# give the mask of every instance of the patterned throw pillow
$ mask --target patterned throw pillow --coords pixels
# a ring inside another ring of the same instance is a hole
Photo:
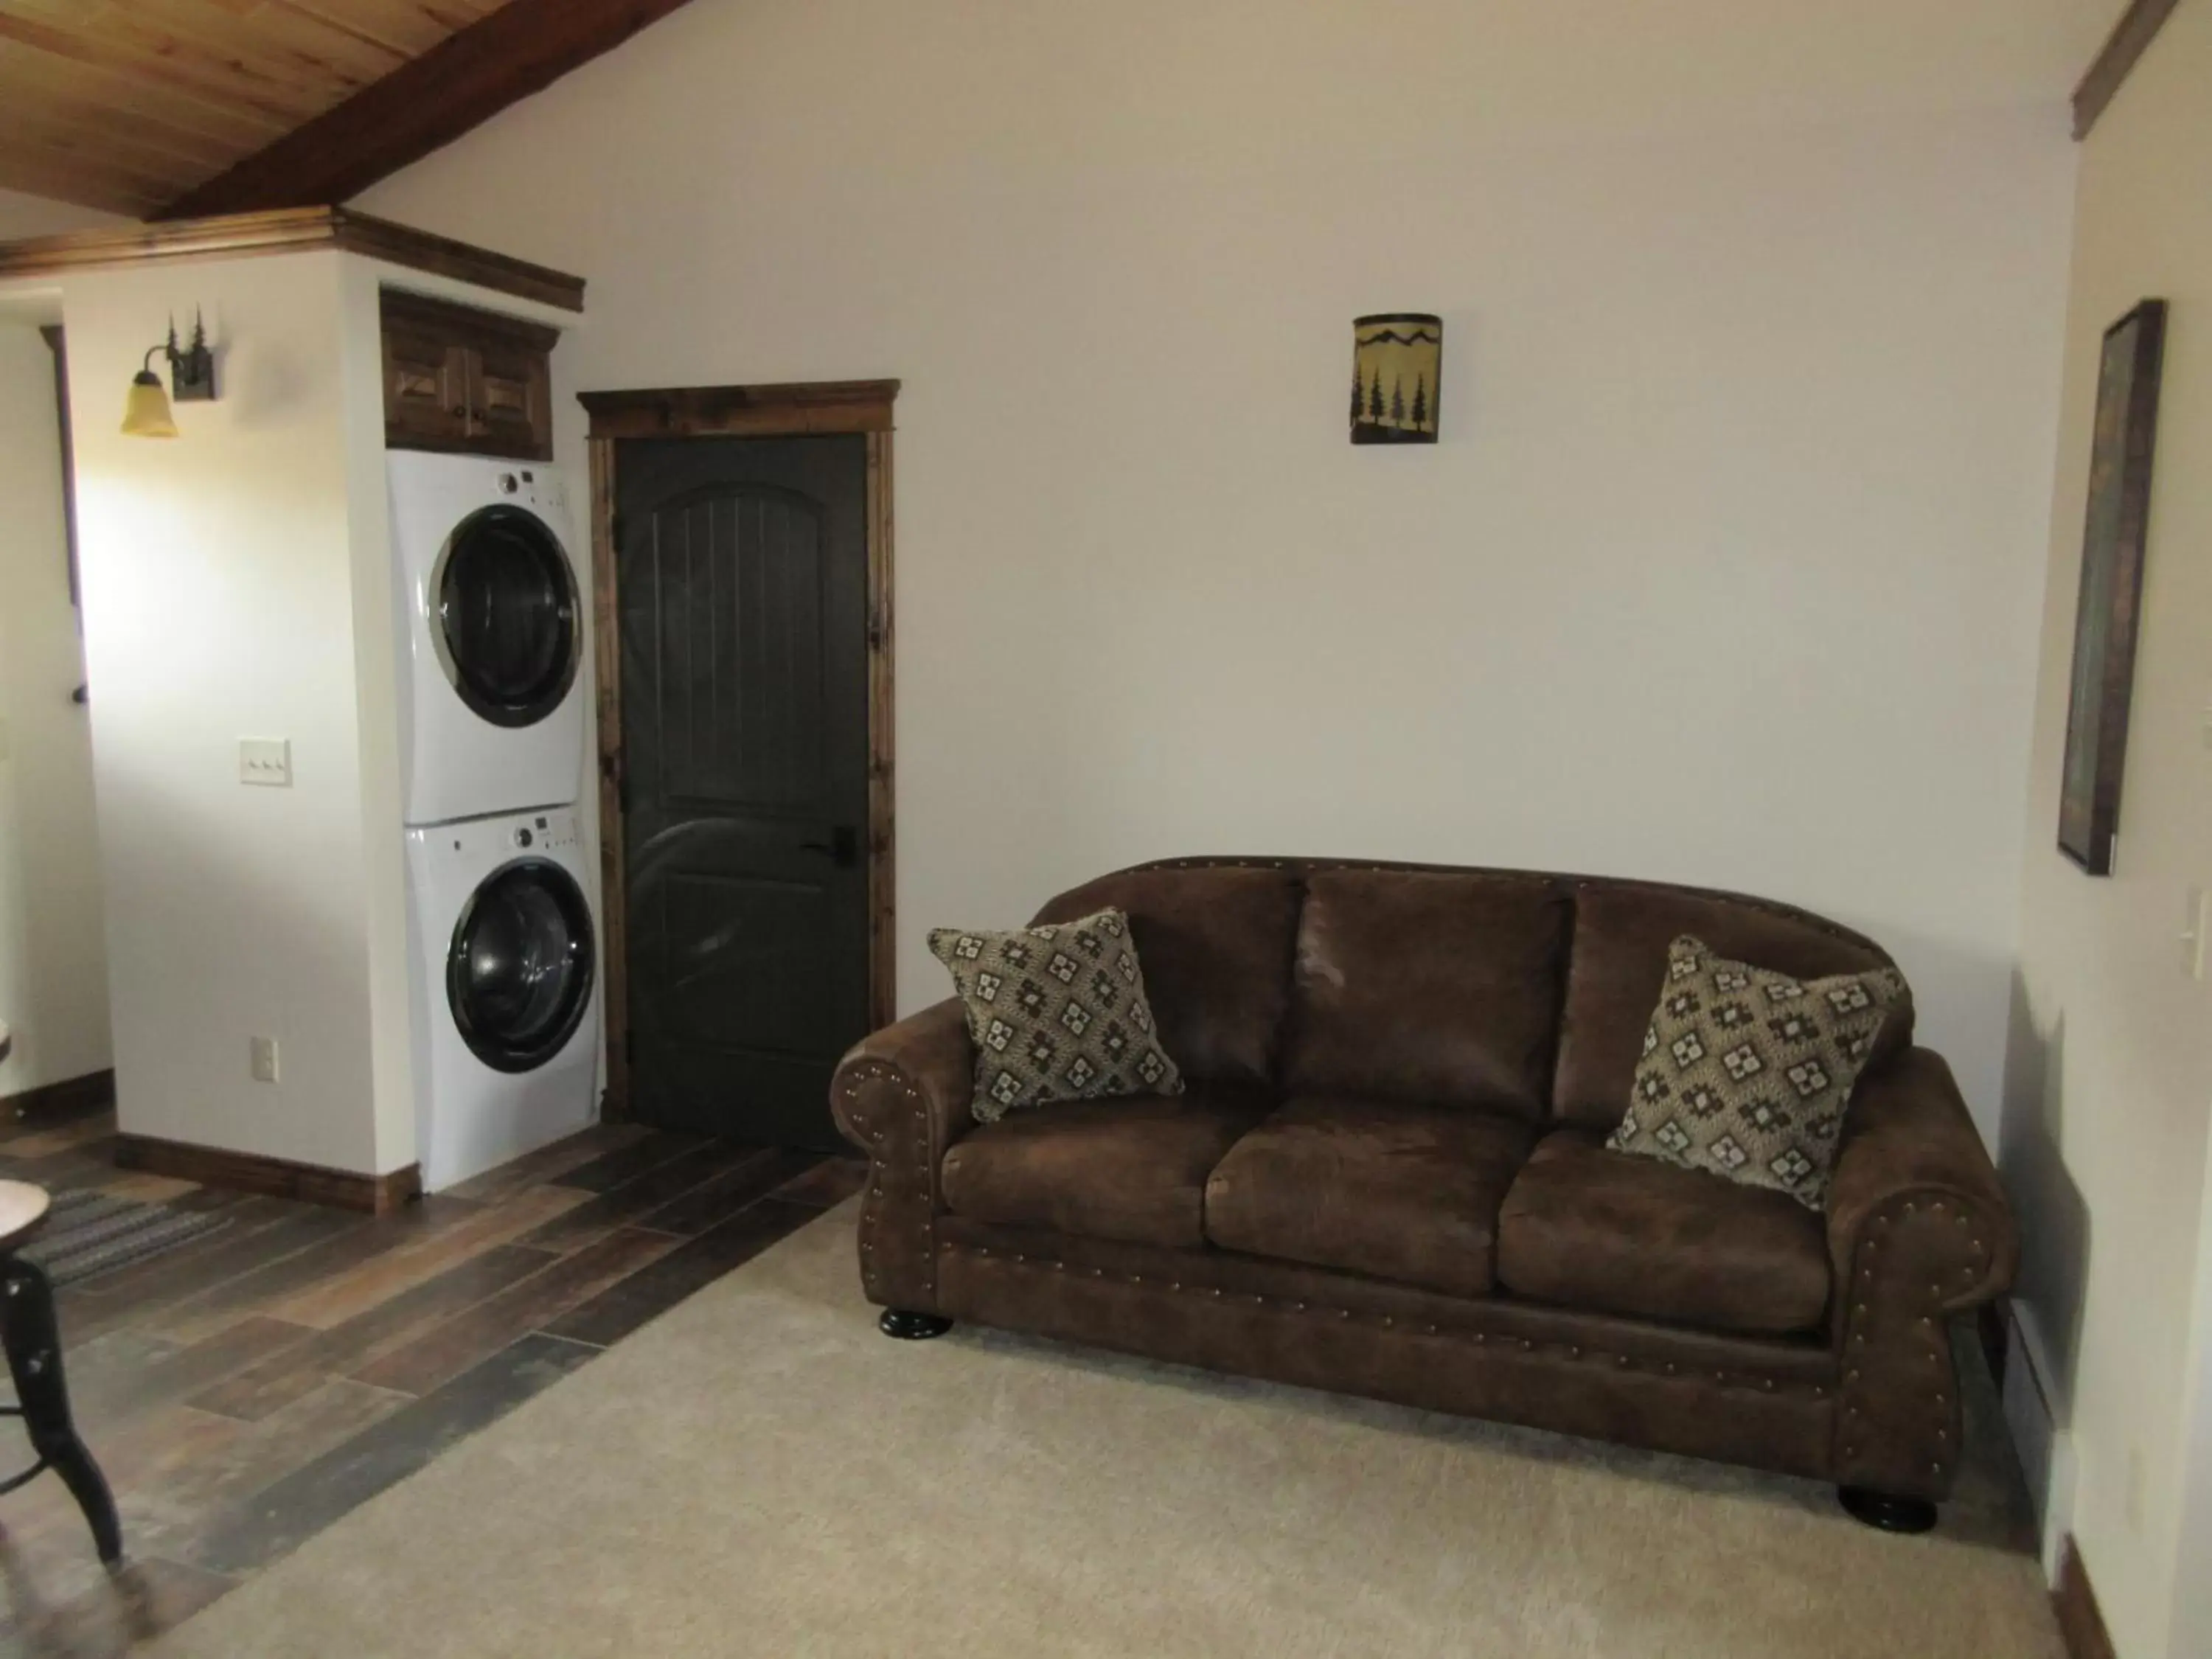
[[[1775,972],[1717,957],[1698,939],[1686,935],[1672,941],[1666,977],[1638,1068],[1626,1115],[1608,1139],[1607,1146],[1786,1193],[1811,1209],[1823,1209],[1845,1108],[1885,1018],[1906,992],[1904,979],[1893,968],[1802,981]]]
[[[1010,1109],[1052,1101],[1183,1091],[1181,1073],[1159,1045],[1127,917],[1110,908],[1069,922],[1004,931],[937,929],[928,935],[929,949],[948,967],[963,1002],[977,1054],[974,1116],[981,1122],[994,1121]]]

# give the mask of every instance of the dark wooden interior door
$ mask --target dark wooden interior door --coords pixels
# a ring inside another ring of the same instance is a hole
[[[868,1029],[866,438],[842,436],[623,441],[617,453],[616,516],[628,919],[629,1076],[632,1113],[647,1122],[798,1147],[836,1146],[826,1094],[836,1059]]]

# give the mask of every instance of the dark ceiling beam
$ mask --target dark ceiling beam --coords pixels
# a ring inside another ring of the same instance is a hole
[[[2073,94],[2074,137],[2085,139],[2179,3],[2179,0],[2132,0]]]
[[[678,9],[685,0],[511,0],[422,55],[163,207],[153,217],[165,220],[341,203],[455,139]]]

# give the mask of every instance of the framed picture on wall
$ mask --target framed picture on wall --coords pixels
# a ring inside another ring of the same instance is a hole
[[[2162,300],[2146,300],[2114,324],[2104,335],[2095,414],[2059,811],[2058,848],[2093,876],[2108,875],[2112,869],[2138,627],[2166,306]]]

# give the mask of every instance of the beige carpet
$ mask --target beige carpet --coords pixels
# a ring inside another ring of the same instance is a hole
[[[1875,1534],[1835,1512],[1827,1488],[967,1330],[921,1345],[883,1340],[857,1291],[850,1205],[717,1284],[347,1518],[175,1632],[156,1651],[171,1656],[884,1656],[984,1659],[1140,1655],[1146,1659],[1425,1659],[1425,1656],[1721,1659],[2056,1659],[2062,1653],[2033,1560],[2019,1552],[2010,1477],[1983,1423],[1981,1463],[1942,1533],[1914,1540]]]

